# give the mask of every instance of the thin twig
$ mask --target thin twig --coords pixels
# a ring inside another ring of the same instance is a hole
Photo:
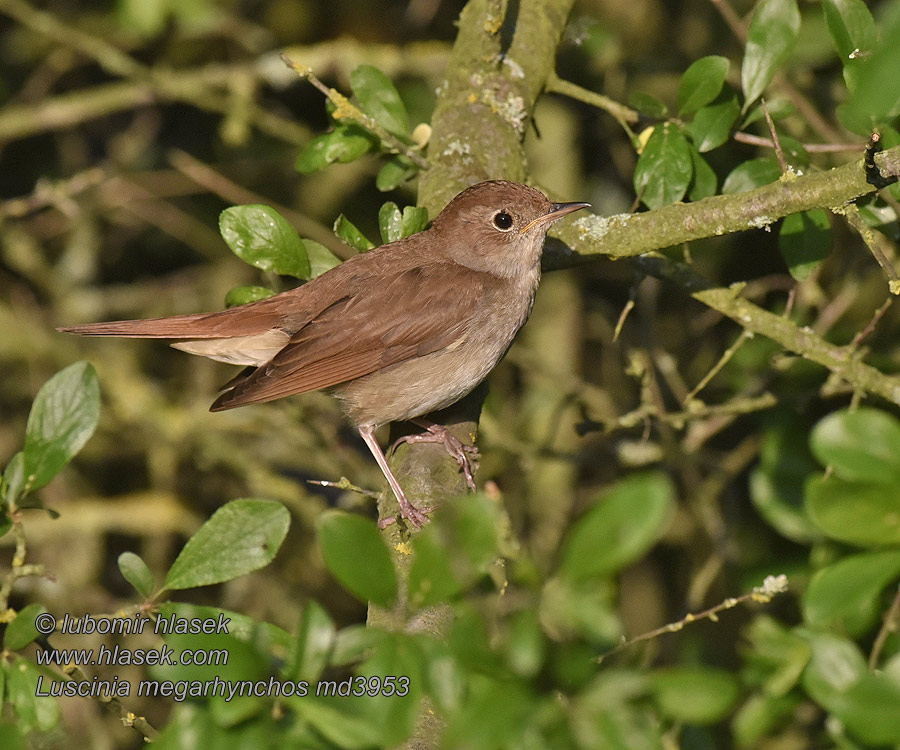
[[[788,582],[786,574],[767,576],[761,586],[755,588],[750,592],[735,598],[730,598],[710,608],[697,613],[688,614],[680,620],[623,641],[617,646],[596,658],[598,664],[610,656],[638,643],[656,638],[667,633],[678,632],[688,625],[700,620],[707,619],[713,622],[717,622],[719,613],[733,608],[750,600],[764,604],[769,603],[775,596],[788,591]]]
[[[683,401],[686,404],[693,400],[700,391],[704,389],[709,382],[719,373],[743,345],[748,340],[752,338],[753,334],[744,329],[735,341],[722,355],[718,361],[687,395]]]
[[[896,295],[900,294],[900,277],[881,245],[888,242],[887,238],[867,225],[862,218],[856,204],[849,204],[839,210],[833,210],[844,215],[848,222],[858,233],[884,272],[889,282],[889,287],[891,294]]]
[[[773,120],[768,109],[765,98],[761,98],[760,103],[774,146],[775,151],[779,164],[782,176],[788,173],[788,167]]]
[[[886,615],[874,642],[869,656],[868,665],[871,670],[876,669],[883,649],[890,634],[896,632],[900,627],[900,586]]]
[[[833,153],[858,152],[861,148],[861,144],[843,143],[805,143],[801,144],[808,153]],[[733,134],[733,140],[741,143],[768,148],[774,148],[775,145],[771,139],[740,131]]]

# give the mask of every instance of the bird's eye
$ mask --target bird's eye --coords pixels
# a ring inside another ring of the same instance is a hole
[[[513,226],[513,218],[507,211],[501,210],[494,215],[493,220],[493,225],[498,229],[502,231],[507,231]]]

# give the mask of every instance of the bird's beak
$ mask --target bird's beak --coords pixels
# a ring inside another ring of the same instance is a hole
[[[549,212],[539,217],[528,224],[519,232],[523,234],[534,226],[545,223],[550,223],[568,214],[586,207],[590,207],[590,204],[585,202],[573,202],[569,203],[553,203]]]

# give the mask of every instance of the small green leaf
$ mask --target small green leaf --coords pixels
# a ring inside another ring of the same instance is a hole
[[[722,194],[731,194],[745,192],[778,180],[781,174],[780,168],[777,161],[771,157],[762,157],[744,162],[735,167],[725,180],[722,189]]]
[[[403,208],[402,219],[402,236],[406,237],[424,230],[428,222],[428,212],[425,207],[411,206],[407,206]]]
[[[668,114],[668,109],[662,101],[654,96],[640,91],[632,91],[628,97],[628,102],[630,106],[646,116],[655,119],[664,119]]]
[[[364,601],[371,601],[382,606],[388,606],[395,598],[397,591],[396,575],[386,546],[373,522],[361,517],[338,511],[326,511],[317,521],[318,532],[325,562],[332,574],[350,591]]]
[[[46,732],[52,729],[59,723],[60,709],[58,701],[54,697],[36,696],[37,691],[50,693],[50,684],[57,678],[41,671],[33,662],[19,657],[11,661],[3,660],[2,665],[6,679],[5,707],[11,706],[15,715],[15,726],[27,734],[37,731]]]
[[[365,252],[375,247],[375,245],[363,235],[361,231],[342,213],[338,217],[334,222],[333,230],[340,239],[351,247],[361,252]]]
[[[284,676],[288,679],[297,681],[304,680],[312,684],[319,679],[329,662],[329,658],[334,648],[336,633],[335,625],[323,607],[310,599],[304,608],[294,646],[293,658],[289,668]]]
[[[728,140],[733,126],[740,114],[740,107],[736,98],[732,93],[726,99],[710,104],[699,109],[689,127],[690,134],[696,147],[701,154],[718,147]]]
[[[678,90],[677,99],[678,109],[683,116],[696,111],[716,99],[725,81],[729,66],[729,62],[727,58],[719,56],[707,56],[697,60],[688,67],[681,79]]]
[[[166,589],[183,589],[214,584],[233,579],[264,567],[274,558],[287,533],[290,522],[290,514],[284,506],[274,500],[238,499],[230,502],[219,509],[187,542],[170,569],[164,585]]]
[[[310,264],[303,244],[293,227],[274,209],[265,205],[251,204],[227,208],[220,214],[219,227],[221,235],[232,251],[245,262],[264,271],[305,279],[309,278]]]
[[[747,110],[763,92],[786,59],[794,46],[800,29],[800,14],[795,0],[762,0],[757,6],[750,24],[742,69],[742,86],[745,97],[744,109]]]
[[[730,711],[739,694],[738,682],[734,676],[723,670],[697,666],[681,666],[658,670],[651,675],[650,684],[657,702],[662,712],[671,718],[693,725],[711,724],[721,719]]]
[[[254,302],[274,296],[277,293],[272,290],[261,286],[242,286],[233,288],[226,294],[225,301],[226,308],[230,308]]]
[[[841,62],[846,65],[855,51],[869,52],[874,48],[877,40],[875,23],[871,13],[865,3],[860,0],[823,0],[822,5],[827,27]]]
[[[779,233],[779,247],[794,279],[801,281],[806,280],[831,251],[831,231],[827,213],[821,209],[814,210],[789,215],[783,220]]]
[[[311,239],[305,238],[302,240],[307,252],[310,263],[310,279],[315,278],[333,268],[339,265],[342,261],[325,246]]]
[[[379,211],[379,227],[382,240],[385,243],[393,242],[402,238],[402,215],[396,203],[390,202],[386,202],[381,207]]]
[[[135,589],[140,594],[146,598],[148,598],[152,595],[154,588],[153,576],[149,568],[143,560],[137,554],[130,552],[123,552],[118,559],[118,567],[123,576]]]
[[[684,196],[691,181],[693,170],[690,145],[680,130],[671,123],[667,122],[655,127],[638,160],[634,175],[634,185],[637,193],[649,208],[654,209],[680,201]]]
[[[100,393],[96,373],[92,365],[78,361],[51,377],[38,392],[28,417],[23,457],[24,484],[21,493],[33,491],[45,486],[71,459],[83,446],[94,432],[100,416]],[[11,487],[17,483],[6,478]]]
[[[409,127],[407,111],[397,91],[388,77],[378,69],[370,65],[360,65],[351,73],[350,80],[351,87],[362,110],[390,133],[400,136],[407,136]]]
[[[562,550],[561,575],[573,580],[578,580],[611,574],[643,556],[655,543],[670,521],[674,508],[674,490],[668,478],[660,473],[651,472],[634,475],[617,483],[571,528]]]
[[[416,173],[416,167],[410,163],[404,157],[394,156],[381,167],[376,178],[376,186],[378,190],[384,192],[392,190],[413,177]]]
[[[886,551],[848,556],[829,566],[818,571],[812,579],[803,597],[804,618],[808,624],[816,628],[836,630],[857,638],[864,635],[876,621],[882,609],[881,595],[885,587],[900,578],[900,551]]]
[[[6,627],[3,638],[4,647],[9,650],[20,650],[38,638],[39,632],[35,625],[35,620],[38,615],[47,611],[43,604],[33,603],[23,607]]]
[[[2,487],[2,500],[8,507],[10,503],[18,503],[20,497],[23,493],[25,486],[24,452],[18,451],[10,460],[4,470],[0,484]]]
[[[699,154],[695,148],[691,148],[691,154],[693,165],[693,175],[690,187],[689,186],[688,196],[691,201],[695,201],[715,195],[717,186],[717,178],[715,173],[706,160]]]
[[[883,483],[895,486],[900,482],[900,422],[892,415],[877,408],[863,407],[853,410],[843,409],[826,416],[816,424],[810,435],[810,447],[816,458],[825,466],[831,466],[836,476],[844,480]]]
[[[894,545],[900,544],[900,497],[895,486],[878,482],[845,481],[834,475],[826,479],[819,477],[811,478],[806,487],[806,508],[811,519],[827,536],[840,541],[864,547]]]
[[[332,131],[319,135],[306,144],[297,155],[294,166],[297,171],[303,174],[310,174],[321,170],[333,163],[349,163],[359,158],[377,146],[377,139],[359,126],[350,124],[348,125],[339,125]]]
[[[900,35],[900,12],[894,12],[893,17],[886,27],[881,29],[881,40],[870,56],[858,61],[850,61],[860,63],[853,72],[855,83],[851,88],[850,108],[867,117],[875,124],[886,124],[900,113],[900,75],[896,75],[900,67],[900,44],[896,43]],[[850,71],[845,67],[845,74]]]

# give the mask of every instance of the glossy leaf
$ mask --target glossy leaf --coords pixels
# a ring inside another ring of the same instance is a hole
[[[319,135],[306,144],[298,154],[295,161],[295,169],[302,174],[310,174],[321,170],[333,163],[349,163],[359,158],[377,146],[377,139],[361,127],[351,124],[349,125],[339,125],[332,131]]]
[[[36,695],[36,691],[49,692],[49,684],[56,678],[41,670],[31,661],[17,657],[9,661],[4,660],[0,665],[5,677],[5,708],[10,707],[14,713],[14,722],[17,728],[26,734],[35,731],[46,732],[55,727],[60,719],[60,706],[55,698]]]
[[[851,544],[868,547],[900,544],[900,496],[895,485],[871,482],[847,481],[833,476],[826,479],[816,477],[808,483],[806,493],[806,505],[809,516],[826,535],[834,539]]]
[[[761,95],[791,51],[798,36],[800,25],[800,14],[795,0],[762,0],[757,6],[750,24],[742,68],[742,86],[745,98],[745,111]]]
[[[887,551],[848,556],[817,572],[811,581],[803,597],[803,611],[806,622],[813,627],[836,630],[854,637],[864,635],[877,620],[882,610],[881,594],[888,585],[900,579],[900,551]]]
[[[421,231],[425,229],[428,223],[428,212],[425,207],[413,206],[405,206],[402,215],[402,236],[406,237]]]
[[[407,135],[409,128],[407,111],[394,85],[386,75],[372,65],[360,65],[351,73],[350,80],[351,87],[361,109],[389,132],[399,136]]]
[[[222,237],[233,252],[245,262],[264,271],[305,279],[309,278],[310,264],[303,244],[293,227],[274,209],[258,203],[227,208],[220,214],[219,227]]]
[[[318,276],[339,265],[342,261],[325,246],[311,239],[305,238],[302,240],[307,252],[310,263],[310,280]]]
[[[340,214],[333,225],[333,230],[338,237],[349,246],[361,252],[364,252],[375,247],[373,243],[365,237],[362,233],[344,214]]]
[[[123,576],[135,589],[139,594],[148,599],[152,594],[154,590],[154,583],[152,574],[149,568],[142,558],[136,554],[131,552],[125,552],[119,555],[117,563],[120,571]]]
[[[363,601],[369,601],[387,607],[395,598],[397,591],[396,575],[386,546],[374,523],[362,517],[339,511],[328,511],[319,517],[317,524],[318,534],[325,562],[332,574],[350,591]]]
[[[854,72],[855,85],[851,86],[850,109],[865,117],[875,124],[886,124],[900,113],[900,76],[896,75],[900,67],[900,45],[897,40],[900,39],[900,12],[893,12],[893,17],[884,28],[880,29],[881,40],[872,53],[864,59]]]
[[[396,188],[413,177],[416,173],[416,167],[407,161],[404,157],[394,156],[381,167],[376,177],[376,186],[378,190],[385,192]]]
[[[284,506],[275,501],[252,499],[237,499],[224,505],[189,539],[168,572],[164,588],[177,590],[214,584],[233,579],[264,567],[274,558],[287,533],[290,523],[290,514]]]
[[[46,485],[77,453],[92,435],[99,421],[100,409],[100,393],[96,373],[92,365],[86,362],[76,362],[52,376],[39,390],[28,417],[22,467],[24,478],[23,492],[34,491]]]
[[[723,670],[697,666],[681,666],[659,670],[651,675],[650,684],[657,702],[663,712],[672,719],[695,725],[711,724],[723,718],[730,710],[738,697],[739,689],[737,678]]]
[[[762,157],[744,162],[735,167],[725,180],[722,187],[722,194],[729,194],[745,192],[773,182],[780,178],[781,172],[777,161],[771,157]]]
[[[875,23],[871,13],[863,0],[823,0],[822,5],[828,30],[840,59],[844,65],[851,59],[851,55],[857,50],[865,52],[870,51],[875,47],[877,37]]]
[[[634,187],[641,199],[649,208],[654,209],[680,201],[684,196],[691,181],[693,170],[690,145],[679,129],[671,123],[667,122],[654,128],[638,160],[634,175]]]
[[[402,215],[399,208],[395,202],[386,202],[381,207],[378,214],[379,222],[379,228],[382,240],[385,243],[393,242],[402,238]]]
[[[38,615],[47,611],[43,604],[33,603],[24,607],[18,612],[13,620],[6,625],[3,640],[4,648],[13,651],[22,649],[39,637],[39,633],[35,625],[35,620]]]
[[[649,118],[658,119],[664,119],[668,114],[668,109],[664,103],[656,97],[641,91],[632,91],[628,96],[628,102],[630,106]]]
[[[814,209],[809,211],[789,215],[783,220],[779,232],[779,247],[793,278],[800,281],[806,280],[831,251],[831,231],[827,213],[821,209]]]
[[[699,109],[689,127],[690,134],[697,149],[702,153],[709,151],[725,143],[731,134],[731,130],[740,114],[740,107],[735,96],[731,95],[721,101],[715,102]]]
[[[695,201],[715,195],[717,186],[717,176],[706,160],[697,152],[696,148],[691,148],[691,154],[693,166],[693,175],[690,187],[689,186],[688,196],[691,201]]]
[[[293,656],[290,667],[285,674],[286,678],[294,680],[305,680],[311,684],[318,680],[327,666],[335,643],[336,629],[332,620],[323,607],[311,599],[304,607],[294,647]]]
[[[701,58],[692,63],[685,72],[680,81],[677,96],[677,103],[679,111],[683,116],[695,112],[716,99],[725,81],[729,66],[728,58],[713,55]]]
[[[850,481],[879,482],[894,485],[900,483],[900,421],[892,415],[882,410],[869,407],[864,407],[853,410],[840,410],[825,417],[816,424],[810,435],[810,446],[814,455],[823,465],[831,467],[837,477]]]
[[[255,302],[276,295],[274,291],[268,288],[260,286],[242,286],[233,288],[227,292],[225,299],[225,307],[229,308]]]
[[[560,571],[562,576],[575,580],[611,574],[643,556],[655,543],[667,526],[674,510],[674,490],[669,479],[665,475],[657,473],[636,474],[620,481],[599,499],[593,507],[573,525],[564,543]]]

